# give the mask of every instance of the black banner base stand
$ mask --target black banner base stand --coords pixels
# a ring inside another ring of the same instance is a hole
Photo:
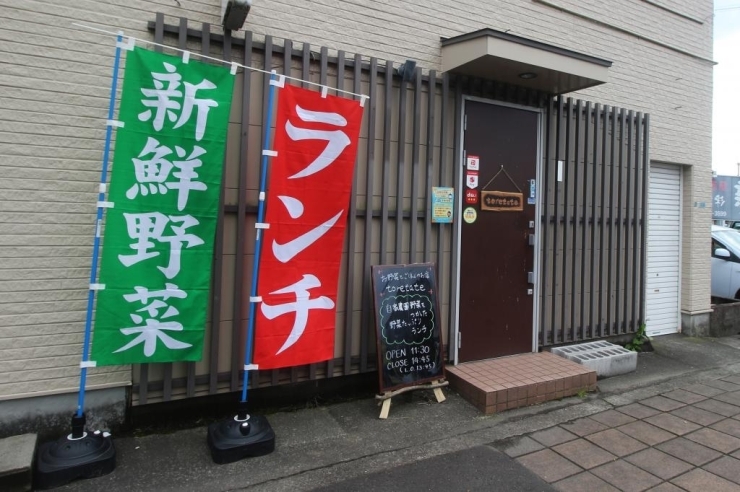
[[[379,406],[382,405],[379,417],[381,419],[387,419],[389,414],[391,403],[391,399],[396,396],[406,392],[424,389],[432,389],[436,398],[438,403],[445,401],[445,397],[441,389],[443,386],[448,386],[449,382],[441,379],[429,383],[410,386],[376,395],[375,398]]]
[[[250,457],[255,457],[269,454],[275,450],[275,434],[266,417],[258,415],[248,415],[246,402],[240,402],[238,414],[231,419],[209,425],[208,430],[207,442],[210,449],[213,461],[218,464],[230,463]]]
[[[72,433],[57,440],[43,444],[39,448],[36,459],[33,484],[36,489],[46,489],[60,486],[80,478],[93,478],[102,476],[112,472],[116,466],[116,452],[111,435],[106,432],[96,431],[89,433],[84,431],[86,419],[84,412],[81,416],[73,415],[72,420]]]

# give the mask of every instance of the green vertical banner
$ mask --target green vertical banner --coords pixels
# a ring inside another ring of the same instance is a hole
[[[100,365],[201,360],[211,282],[213,251],[222,180],[223,164],[234,78],[229,68],[135,48],[127,56],[118,122],[108,122],[118,126],[106,217],[93,340],[92,360]]]

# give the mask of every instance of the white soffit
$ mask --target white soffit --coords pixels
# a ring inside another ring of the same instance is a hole
[[[613,62],[490,29],[483,29],[478,31],[447,39],[442,40],[442,71],[456,73],[494,80],[538,90],[551,94],[563,94],[608,82],[608,71]],[[524,73],[537,74],[534,78],[526,79],[519,77]]]

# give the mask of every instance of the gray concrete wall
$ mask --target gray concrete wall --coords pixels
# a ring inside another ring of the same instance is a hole
[[[710,316],[709,335],[713,337],[720,337],[740,334],[740,302],[735,302],[731,303],[713,305],[713,311]]]
[[[0,438],[26,433],[37,433],[42,440],[58,438],[71,432],[71,419],[77,407],[77,394],[69,393],[0,401]],[[118,431],[124,422],[127,405],[127,388],[119,387],[86,392],[85,402],[87,423],[87,430],[97,430]]]

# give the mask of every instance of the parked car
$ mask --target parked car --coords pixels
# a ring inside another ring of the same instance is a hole
[[[740,231],[731,228],[713,225],[711,233],[712,239],[711,280],[711,296],[726,299],[740,299]]]

